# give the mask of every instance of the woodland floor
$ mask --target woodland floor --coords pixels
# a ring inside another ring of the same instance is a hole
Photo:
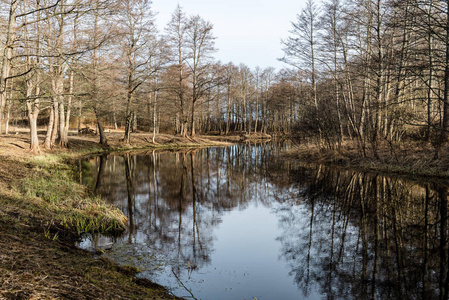
[[[51,215],[45,208],[30,202],[23,187],[26,179],[40,167],[33,163],[34,155],[29,152],[29,135],[26,131],[16,130],[8,135],[0,135],[0,299],[178,299],[168,293],[165,288],[145,280],[137,279],[134,275],[138,271],[130,267],[120,267],[96,254],[80,250],[74,246],[75,233],[59,228],[50,228],[45,224],[53,224]],[[112,148],[121,150],[154,147],[171,148],[193,146],[225,145],[216,138],[181,138],[168,135],[158,135],[155,146],[151,141],[151,135],[147,133],[132,133],[131,145],[125,145],[120,141],[124,132],[107,132],[109,147],[98,147],[98,136],[69,134],[70,149],[55,148],[49,151],[42,150],[41,156],[50,158],[62,154],[72,158],[84,154],[106,151]],[[228,141],[238,141],[241,137],[226,137]],[[39,137],[43,141],[43,135]]]

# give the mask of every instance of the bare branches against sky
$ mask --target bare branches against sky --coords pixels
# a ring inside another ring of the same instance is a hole
[[[153,0],[153,11],[157,12],[156,23],[160,30],[164,28],[170,19],[170,15],[179,4],[187,14],[197,14],[214,25],[214,32],[217,38],[216,43],[218,50],[215,56],[224,63],[232,61],[236,65],[243,63],[253,68],[257,66],[264,67],[273,66],[279,69],[286,65],[276,60],[283,55],[280,44],[280,40],[287,35],[291,27],[290,23],[304,6],[305,0],[280,0],[276,1],[262,0],[220,0],[216,1],[194,0]]]

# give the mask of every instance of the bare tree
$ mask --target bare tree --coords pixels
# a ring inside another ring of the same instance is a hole
[[[310,77],[312,94],[312,99],[315,109],[316,119],[320,135],[320,143],[322,139],[322,129],[318,118],[319,112],[319,104],[317,90],[317,59],[316,54],[318,46],[317,45],[317,39],[319,27],[319,12],[313,0],[308,0],[305,7],[297,17],[296,22],[292,22],[293,29],[290,31],[291,36],[282,41],[284,54],[286,55],[280,60],[301,70],[304,70],[310,73]]]
[[[238,70],[236,66],[231,63],[230,63],[225,66],[224,73],[224,79],[226,86],[226,96],[227,100],[226,113],[226,127],[225,134],[229,133],[231,129],[232,117],[232,110],[234,94],[234,87],[235,77],[237,73]]]
[[[173,13],[169,22],[165,30],[168,44],[172,50],[172,59],[176,65],[178,74],[176,83],[173,87],[174,92],[176,93],[179,100],[179,115],[177,118],[181,126],[180,133],[184,138],[187,134],[187,121],[188,123],[186,104],[185,82],[189,72],[185,72],[185,63],[187,59],[187,55],[185,47],[186,31],[186,27],[187,19],[180,6],[178,5]]]
[[[191,73],[192,94],[191,113],[191,137],[195,136],[195,109],[198,101],[203,96],[209,85],[210,78],[207,75],[211,66],[210,54],[216,51],[215,46],[215,38],[212,33],[213,25],[209,22],[202,19],[198,14],[189,18],[186,31],[186,45],[188,49],[188,63]]]
[[[7,94],[7,82],[11,75],[11,63],[13,56],[14,45],[16,38],[16,19],[18,10],[19,0],[11,0],[9,10],[8,22],[6,26],[6,35],[4,48],[2,49],[3,55],[2,67],[0,75],[0,134],[2,131],[1,119],[3,118],[4,110],[6,104]]]
[[[124,139],[125,143],[130,144],[130,135],[132,128],[133,119],[136,118],[133,103],[135,99],[135,92],[149,77],[147,66],[148,62],[147,51],[147,44],[151,36],[155,31],[153,19],[153,14],[150,9],[150,2],[146,0],[127,0],[122,2],[122,13],[120,17],[120,24],[123,31],[123,37],[121,46],[123,53],[125,67],[126,85],[127,94],[126,99],[125,130]]]
[[[150,75],[150,88],[149,92],[150,96],[149,98],[153,100],[152,106],[153,110],[153,129],[152,142],[155,143],[155,138],[158,131],[158,104],[159,92],[163,87],[160,82],[160,73],[167,65],[169,61],[170,54],[165,40],[161,38],[154,37],[149,43],[148,48],[148,71]]]
[[[39,2],[36,2],[36,7],[33,7],[36,11],[35,34],[34,41],[30,40],[30,35],[28,31],[28,26],[24,26],[25,47],[24,49],[26,57],[26,70],[33,70],[25,75],[26,93],[25,97],[30,128],[30,148],[31,152],[38,154],[40,151],[37,128],[37,121],[40,110],[41,72],[41,34],[40,29],[41,17],[40,6]],[[28,8],[32,6],[26,1],[25,3]],[[31,52],[33,48],[34,49],[33,57]],[[27,19],[25,16],[25,23],[27,23]],[[34,47],[30,45],[34,43]]]

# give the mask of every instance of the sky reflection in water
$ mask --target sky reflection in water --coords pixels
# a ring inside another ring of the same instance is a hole
[[[101,236],[88,237],[80,244],[83,248],[106,248],[106,255],[123,264],[134,265],[143,270],[139,275],[169,287],[174,294],[188,297],[191,293],[198,299],[384,299],[388,298],[427,299],[438,298],[447,285],[447,278],[439,275],[447,271],[447,243],[441,243],[441,235],[446,241],[447,221],[439,222],[447,213],[447,192],[445,187],[406,181],[377,175],[320,168],[307,168],[297,162],[280,159],[279,152],[285,145],[265,144],[261,145],[241,145],[224,148],[214,148],[176,153],[149,153],[145,155],[99,157],[81,163],[84,183],[122,209],[130,219],[130,226],[123,236],[114,240]]]

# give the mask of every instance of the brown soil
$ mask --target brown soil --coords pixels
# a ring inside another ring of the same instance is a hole
[[[120,267],[96,254],[75,248],[73,241],[74,234],[56,226],[47,229],[44,223],[49,221],[48,213],[40,212],[32,209],[33,203],[25,198],[24,191],[20,188],[24,179],[30,175],[32,168],[31,163],[33,155],[29,150],[29,137],[27,132],[19,132],[8,135],[0,135],[0,299],[179,299],[169,294],[165,288],[145,280],[137,279],[134,275],[138,271],[130,267]],[[202,137],[190,138],[183,138],[167,135],[157,135],[156,144],[151,143],[151,135],[143,133],[132,133],[131,145],[125,145],[121,140],[123,132],[108,132],[108,147],[99,147],[97,136],[87,135],[80,136],[73,134],[69,137],[70,149],[62,149],[42,150],[42,155],[65,153],[71,156],[111,150],[116,148],[123,149],[158,147],[166,148],[209,145],[224,145],[224,143]],[[57,233],[57,238],[53,240]]]
[[[164,288],[145,280],[139,280],[134,277],[135,269],[120,267],[111,262],[84,251],[75,248],[72,243],[61,241],[54,241],[46,238],[40,228],[31,222],[22,222],[20,213],[8,212],[0,218],[0,246],[2,250],[0,258],[0,299],[177,299],[169,295]]]

